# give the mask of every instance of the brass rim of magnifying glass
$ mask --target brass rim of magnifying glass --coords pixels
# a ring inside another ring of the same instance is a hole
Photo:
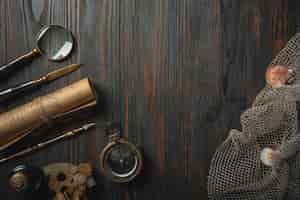
[[[44,55],[47,56],[47,59],[51,61],[57,62],[61,61],[65,59],[70,55],[74,48],[74,37],[71,31],[60,25],[52,24],[48,25],[46,25],[42,27],[40,31],[36,34],[36,46],[32,51],[38,54]],[[70,52],[68,52],[67,56],[64,57],[60,59],[53,59],[46,54],[48,53],[46,53],[39,47],[38,42],[40,38],[41,32],[47,28],[56,28],[64,30],[68,35],[70,35],[71,40],[72,44]]]
[[[143,159],[140,151],[136,146],[129,142],[123,139],[118,139],[120,140],[110,142],[110,143],[105,146],[100,155],[100,168],[104,175],[111,180],[118,183],[122,183],[129,182],[137,176],[140,172],[142,168],[143,164]],[[133,171],[127,176],[122,177],[118,176],[112,172],[108,166],[107,161],[109,155],[115,146],[119,145],[123,144],[127,145],[137,158],[136,163],[137,161],[134,171]]]

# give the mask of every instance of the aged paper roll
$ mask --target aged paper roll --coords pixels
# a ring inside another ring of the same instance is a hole
[[[78,81],[70,85],[43,96],[37,98],[32,101],[0,115],[0,151],[4,149],[14,143],[18,141],[25,136],[31,132],[35,129],[40,127],[45,124],[53,120],[82,109],[96,105],[96,94],[94,89],[90,81],[86,78]]]

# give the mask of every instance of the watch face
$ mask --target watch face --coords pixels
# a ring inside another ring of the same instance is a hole
[[[138,164],[138,160],[136,156],[135,152],[133,152],[129,145],[120,143],[113,146],[111,150],[107,156],[107,165],[111,170],[112,173],[116,176],[121,177],[125,177],[129,176],[133,173],[134,173],[136,169]]]
[[[113,181],[118,182],[127,182],[131,180],[138,175],[142,167],[142,157],[140,151],[132,144],[125,141],[119,141],[110,144],[103,150],[100,157],[101,159],[101,168],[106,176]]]

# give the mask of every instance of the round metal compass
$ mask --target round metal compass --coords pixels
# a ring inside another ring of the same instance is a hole
[[[105,130],[109,136],[109,142],[106,146],[102,151],[100,155],[100,162],[101,170],[106,177],[115,182],[121,183],[130,181],[138,175],[142,169],[143,161],[142,155],[139,149],[133,144],[120,137],[120,130],[112,125],[111,125]]]

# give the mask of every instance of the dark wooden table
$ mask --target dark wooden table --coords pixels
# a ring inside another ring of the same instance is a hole
[[[257,93],[264,84],[264,72],[268,63],[296,30],[299,20],[300,2],[295,0],[114,0],[0,0],[0,65],[32,49],[35,36],[42,24],[60,24],[71,30],[77,41],[76,48],[71,57],[62,63],[52,63],[44,57],[39,58],[6,80],[1,80],[1,88],[30,79],[70,63],[80,63],[85,64],[80,71],[18,98],[0,105],[1,112],[5,111],[29,101],[35,97],[65,86],[75,80],[86,77],[92,78],[99,91],[100,101],[96,110],[91,113],[76,117],[60,129],[67,129],[88,121],[96,121],[100,124],[108,120],[121,121],[123,128],[123,135],[142,148],[145,158],[145,168],[139,180],[127,185],[114,185],[105,180],[104,176],[99,177],[97,199],[133,200],[194,199],[207,199],[206,183],[210,161],[216,148],[224,140],[230,128],[240,128],[239,117],[242,111],[249,106]],[[90,162],[99,170],[98,155],[107,142],[105,134],[100,127],[85,135],[59,143],[25,157],[0,166],[0,189],[1,199],[14,199],[8,189],[7,178],[10,170],[18,164],[27,163],[43,166],[55,162]],[[43,139],[52,134],[52,131],[45,131]]]

